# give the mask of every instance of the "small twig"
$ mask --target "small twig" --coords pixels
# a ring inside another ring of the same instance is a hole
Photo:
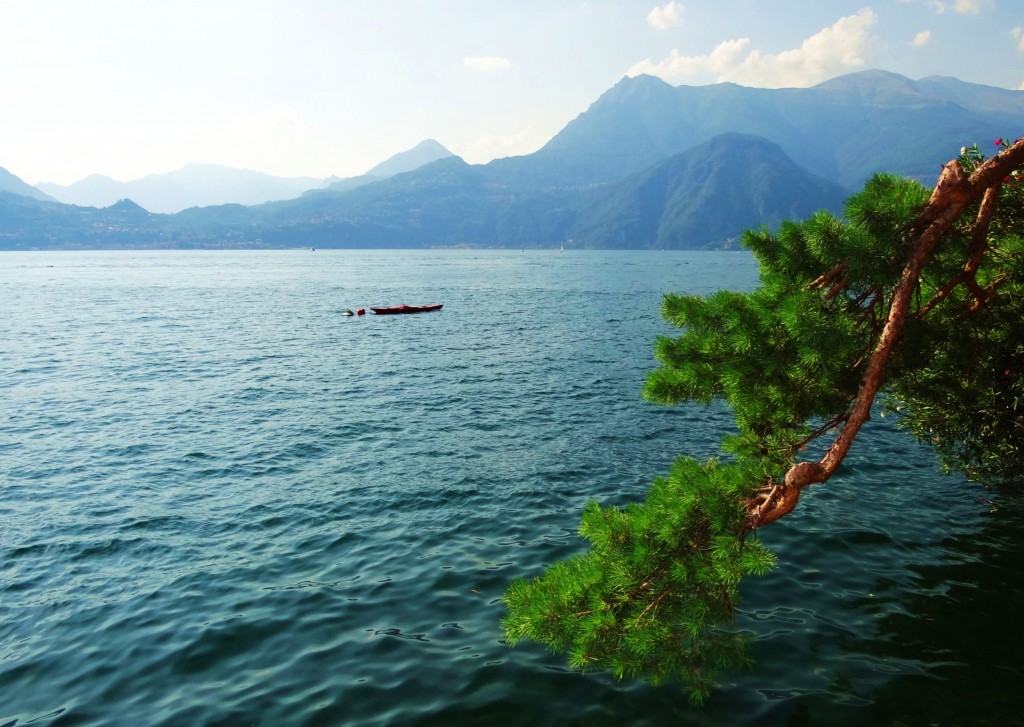
[[[928,303],[919,309],[915,316],[919,319],[924,317],[940,303],[957,287],[964,281],[965,273],[961,271],[945,285],[939,289]]]
[[[637,627],[646,614],[657,607],[660,603],[669,593],[669,589],[665,589],[658,595],[656,599],[652,602],[639,614],[634,622],[634,627]]]
[[[852,301],[854,306],[862,305],[869,297],[873,295],[877,295],[878,291],[873,288],[867,288],[862,294]]]
[[[995,278],[987,287],[981,290],[981,294],[972,305],[967,314],[972,315],[988,305],[994,297],[997,289],[1010,279],[1009,274],[1003,273]]]
[[[830,420],[799,442],[793,445],[794,450],[798,450],[807,444],[828,431],[837,427],[846,421],[850,415],[847,411]]]
[[[825,273],[814,280],[807,284],[808,288],[824,287],[831,284],[847,270],[848,266],[848,262],[842,262],[831,270]]]
[[[844,278],[834,283],[823,297],[823,301],[827,301],[830,300],[843,290],[847,284],[847,280]]]

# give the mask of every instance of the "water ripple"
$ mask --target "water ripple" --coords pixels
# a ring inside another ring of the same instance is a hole
[[[569,673],[560,659],[532,646],[508,649],[499,629],[505,585],[579,551],[578,513],[591,496],[618,506],[639,498],[679,452],[711,457],[731,420],[720,407],[655,408],[639,400],[655,335],[670,332],[656,316],[663,291],[708,292],[724,281],[739,288],[755,281],[750,257],[726,253],[290,252],[269,253],[11,253],[0,260],[0,370],[5,409],[0,436],[0,727],[31,724],[144,725],[568,725],[949,723],[961,717],[1017,718],[991,705],[1018,691],[1020,536],[1009,511],[991,511],[966,482],[936,475],[932,456],[876,424],[842,476],[806,496],[799,511],[762,534],[780,556],[780,568],[767,579],[746,584],[738,626],[750,634],[756,670],[730,678],[702,711],[693,711],[679,691]],[[338,311],[356,305],[437,299],[446,303],[439,315],[346,319]],[[958,695],[952,705],[931,684]]]

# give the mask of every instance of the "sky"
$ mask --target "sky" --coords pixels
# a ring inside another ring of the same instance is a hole
[[[281,176],[352,177],[430,137],[471,163],[534,152],[624,76],[649,73],[677,86],[728,82],[754,87],[807,87],[842,74],[878,68],[916,79],[935,74],[1024,92],[1024,0],[681,0],[293,0],[0,0],[0,166],[28,181],[68,184],[96,172],[124,182],[194,163],[214,163]]]

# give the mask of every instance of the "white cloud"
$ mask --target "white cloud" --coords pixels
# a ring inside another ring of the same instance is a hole
[[[674,48],[666,58],[656,64],[649,59],[637,63],[626,72],[628,76],[647,74],[661,77],[667,80],[681,76],[693,75],[705,72],[716,74],[719,80],[725,80],[731,70],[741,64],[741,56],[750,43],[750,38],[723,41],[708,54],[703,56],[683,56]]]
[[[510,68],[512,64],[508,58],[491,56],[479,56],[477,57],[467,57],[463,59],[463,66],[472,70],[479,72],[491,72]]]
[[[673,0],[665,5],[656,7],[648,14],[647,19],[648,24],[659,30],[664,30],[679,25],[682,21],[682,14],[685,8],[682,4],[678,3]]]
[[[1018,27],[1014,27],[1010,32],[1011,37],[1018,40],[1018,50],[1024,53],[1024,28]]]
[[[982,5],[987,4],[982,0],[955,0],[954,7],[954,11],[963,14],[967,13],[974,14],[978,14],[981,10]]]
[[[629,69],[627,75],[651,74],[669,80],[680,77],[705,73],[714,75],[717,82],[733,82],[756,87],[806,87],[865,64],[864,51],[867,45],[869,28],[877,22],[877,16],[871,8],[865,8],[856,14],[840,18],[836,23],[805,40],[800,47],[775,54],[765,53],[757,49],[748,49],[751,43],[749,38],[723,41],[708,54],[701,56],[683,56],[675,49],[662,61],[654,63],[649,59],[639,62]]]
[[[920,47],[924,46],[928,44],[931,38],[931,32],[927,30],[920,32],[916,34],[911,44],[916,47]]]
[[[956,13],[963,14],[979,14],[984,8],[993,6],[993,0],[923,0],[923,3],[927,5],[932,11],[939,14],[943,14],[950,10]],[[899,0],[899,2],[910,2],[914,0]]]

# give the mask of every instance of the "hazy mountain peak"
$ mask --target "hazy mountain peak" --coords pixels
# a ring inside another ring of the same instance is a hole
[[[124,197],[108,207],[106,209],[128,211],[144,211],[146,210],[132,200]]]
[[[410,150],[398,153],[369,170],[365,175],[376,177],[387,177],[406,172],[412,171],[432,162],[455,155],[434,139],[428,139],[421,142]]]
[[[953,77],[933,75],[921,79],[919,83],[965,106],[990,112],[1009,112],[1024,115],[1024,90],[1014,90],[967,82]],[[1016,138],[1016,131],[1007,130],[1007,134],[1013,134]]]
[[[106,175],[98,173],[93,173],[83,178],[80,182],[101,183],[118,184],[122,184],[122,183]],[[45,184],[57,186],[56,183],[48,183]]]
[[[645,74],[634,76],[626,76],[598,98],[594,105],[604,102],[641,102],[657,94],[671,93],[673,86],[659,77]]]
[[[116,214],[120,219],[135,221],[140,221],[150,217],[150,213],[144,208],[130,199],[124,198],[105,208],[105,212]]]
[[[890,83],[895,82],[909,84],[914,84],[913,80],[899,73],[878,69],[869,69],[841,75],[816,84],[819,87],[840,86],[852,83],[865,84]]]
[[[28,184],[15,175],[4,168],[0,166],[0,192],[7,192],[40,200],[47,201],[57,201],[39,189]]]
[[[190,163],[179,169],[168,173],[153,173],[129,182],[120,182],[99,174],[94,174],[67,186],[52,184],[39,185],[41,189],[62,202],[79,205],[105,208],[125,199],[137,200],[144,209],[160,213],[171,213],[192,207],[239,203],[251,205],[268,201],[294,198],[311,188],[323,186],[323,181],[312,177],[283,178],[259,172],[206,163]]]
[[[812,88],[821,91],[836,93],[851,97],[857,97],[873,104],[880,105],[898,104],[905,105],[926,102],[945,101],[942,94],[922,83],[896,73],[879,70],[868,70],[837,77],[821,83]]]

